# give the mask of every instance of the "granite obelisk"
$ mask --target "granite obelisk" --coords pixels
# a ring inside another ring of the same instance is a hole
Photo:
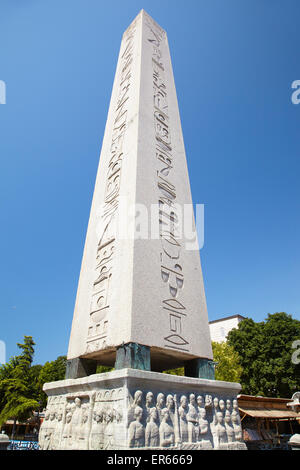
[[[176,236],[176,220],[173,232],[169,226],[170,218],[178,219],[178,209],[192,204],[188,173],[174,81],[166,33],[143,10],[123,35],[101,154],[85,245],[67,359],[83,358],[94,359],[104,364],[114,365],[117,348],[124,344],[136,344],[150,348],[152,370],[162,370],[172,366],[178,366],[194,358],[212,359],[212,354],[205,297],[199,254],[199,250],[189,250],[183,233],[180,238]],[[149,228],[146,238],[138,238],[136,234],[137,219],[127,217],[122,221],[127,235],[119,238],[117,234],[125,200],[127,207],[143,206],[152,218],[151,222],[155,224],[155,216],[159,225],[159,237],[154,237]]]
[[[123,35],[102,147],[82,262],[69,346],[66,380],[45,384],[44,389],[48,396],[47,412],[40,433],[40,444],[43,449],[75,449],[170,448],[177,449],[244,448],[236,398],[240,385],[214,380],[214,367],[201,266],[196,234],[188,172],[168,43],[166,33],[143,9]],[[177,377],[159,372],[184,365],[186,377]],[[97,364],[114,366],[115,370],[105,374],[95,374]],[[192,242],[186,232],[184,215],[187,208],[193,236]]]

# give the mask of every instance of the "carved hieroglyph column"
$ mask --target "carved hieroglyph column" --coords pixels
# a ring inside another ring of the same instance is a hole
[[[102,148],[84,250],[67,359],[84,358],[96,359],[103,364],[114,365],[117,348],[123,344],[134,343],[151,348],[151,370],[162,370],[196,358],[212,359],[211,343],[199,251],[191,248],[191,244],[182,229],[184,211],[192,207],[191,193],[172,67],[166,33],[143,9],[123,35]],[[129,216],[133,206],[139,213],[137,217]],[[145,234],[144,208],[148,211]],[[193,214],[190,222],[195,232]]]

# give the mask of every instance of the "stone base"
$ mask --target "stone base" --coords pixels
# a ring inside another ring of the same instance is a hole
[[[240,389],[240,384],[204,379],[199,379],[131,369],[123,369],[76,379],[71,379],[44,384],[44,390],[49,397],[44,421],[40,430],[39,441],[41,449],[88,450],[116,450],[137,448],[154,450],[163,449],[177,450],[214,449],[247,449],[242,440],[242,433],[236,396]]]

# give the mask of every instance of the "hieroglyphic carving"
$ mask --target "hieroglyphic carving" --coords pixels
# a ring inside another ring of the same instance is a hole
[[[101,232],[97,248],[96,258],[95,277],[93,282],[88,330],[86,345],[86,352],[89,353],[106,347],[106,343],[110,303],[110,290],[112,278],[112,270],[115,247],[116,227],[116,216],[119,205],[119,198],[122,167],[122,162],[124,157],[123,148],[124,137],[127,127],[128,102],[130,94],[131,80],[131,71],[134,54],[134,49],[135,23],[124,33],[124,51],[121,56],[120,61],[120,78],[117,101],[115,109],[110,154],[106,176],[103,210],[100,219]]]
[[[177,299],[184,284],[184,274],[180,256],[182,247],[178,239],[178,216],[176,210],[176,188],[170,179],[174,166],[171,138],[167,88],[161,48],[161,43],[165,35],[164,31],[147,16],[146,24],[149,29],[147,39],[152,47],[153,106],[153,110],[155,134],[155,157],[158,165],[157,174],[157,184],[159,196],[159,229],[161,244],[161,253],[160,251],[162,281],[166,284],[170,298],[165,298],[162,305],[163,311],[169,318],[169,333],[164,336],[165,347],[183,351],[189,351],[189,344],[184,332],[184,319],[187,315],[185,308]],[[175,301],[171,307],[166,308],[165,303]]]
[[[165,394],[161,392],[157,393],[155,406],[155,394],[150,391],[144,393],[140,390],[136,390],[129,404],[129,409],[134,411],[128,413],[128,447],[133,448],[137,447],[154,448],[193,449],[246,449],[242,441],[242,431],[239,416],[236,399],[226,398],[226,407],[224,397],[214,397],[213,402],[211,395],[197,395],[197,401],[195,394],[181,395],[178,403],[176,393]]]

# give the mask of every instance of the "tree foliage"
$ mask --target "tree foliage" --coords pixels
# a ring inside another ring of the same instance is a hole
[[[219,380],[235,382],[239,382],[241,377],[242,369],[239,359],[238,353],[234,349],[234,348],[226,343],[218,343],[212,342],[213,354],[213,360],[218,363],[218,364],[215,370],[216,377],[215,375],[216,380]],[[163,372],[166,374],[184,376],[184,366],[179,368],[171,369]]]
[[[47,400],[47,396],[42,390],[45,382],[50,382],[64,379],[66,368],[66,356],[59,356],[55,361],[47,362],[43,365],[32,365],[35,344],[31,336],[25,336],[23,344],[17,344],[21,351],[21,355],[12,357],[9,362],[0,367],[0,426],[9,419],[23,421],[30,417],[33,410],[37,410],[46,406]]]
[[[166,374],[173,375],[184,376],[184,367],[178,367],[180,368],[171,369],[164,371],[162,372]]]
[[[300,364],[293,364],[292,359],[292,343],[296,340],[300,340],[300,321],[293,319],[291,315],[282,312],[280,313],[268,314],[267,319],[263,322],[256,323],[252,319],[248,318],[242,321],[239,325],[238,329],[234,329],[229,332],[227,340],[229,344],[238,353],[243,370],[241,376],[242,392],[247,394],[268,396],[273,397],[291,397],[294,392],[300,389]]]
[[[66,364],[67,360],[66,356],[60,356],[55,360],[50,362],[46,362],[43,366],[38,366],[41,367],[38,377],[37,382],[37,388],[39,397],[39,401],[40,401],[43,407],[46,407],[47,399],[47,395],[42,391],[44,383],[57,381],[65,379],[66,368]]]
[[[226,342],[219,343],[215,342],[212,342],[213,356],[215,362],[217,363],[215,371],[215,376],[216,380],[219,380],[233,382],[240,382],[242,373],[242,367],[240,361],[239,355],[232,346],[231,346]]]
[[[104,373],[109,372],[114,370],[114,368],[112,367],[100,365],[98,365],[96,371],[97,375],[99,373]]]
[[[0,378],[1,378],[0,385],[1,406],[0,417],[0,426],[8,419],[19,420],[23,420],[29,417],[31,411],[39,406],[36,396],[36,390],[32,379],[31,368],[34,352],[34,342],[31,336],[24,336],[24,344],[17,344],[22,351],[20,355],[11,359],[9,363],[1,367]]]

